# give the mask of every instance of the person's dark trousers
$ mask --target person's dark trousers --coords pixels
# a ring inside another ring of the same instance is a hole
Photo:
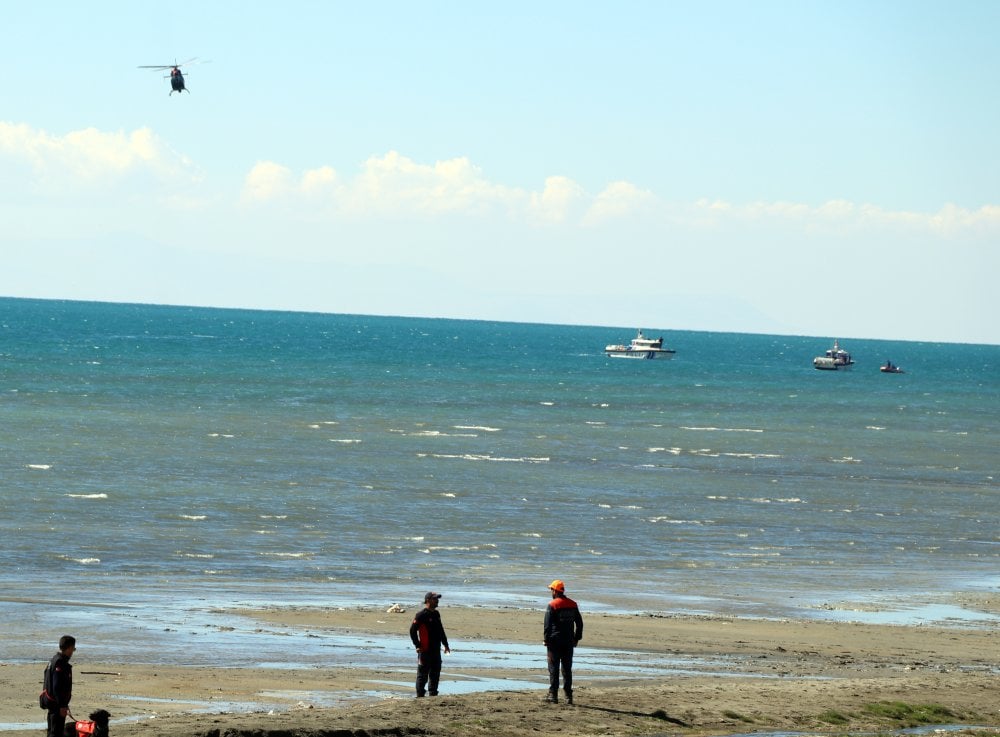
[[[425,696],[425,687],[430,696],[438,696],[438,687],[442,664],[440,651],[436,652],[427,652],[418,654],[418,663],[416,683],[416,696],[421,697]]]
[[[66,716],[62,715],[58,709],[54,710],[49,710],[47,720],[48,728],[47,737],[63,737],[65,728]]]
[[[560,668],[562,672],[564,690],[568,699],[572,701],[572,678],[573,647],[547,648],[547,661],[550,683],[549,691],[551,698],[555,699],[558,695]]]

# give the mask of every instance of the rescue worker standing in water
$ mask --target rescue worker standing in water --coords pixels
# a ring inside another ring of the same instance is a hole
[[[576,602],[566,596],[564,582],[557,579],[550,584],[551,600],[546,609],[543,630],[543,640],[547,650],[547,661],[550,684],[546,702],[558,703],[558,696],[560,668],[562,672],[564,693],[568,704],[573,704],[572,677],[573,652],[576,645],[582,638],[583,630],[583,620]]]

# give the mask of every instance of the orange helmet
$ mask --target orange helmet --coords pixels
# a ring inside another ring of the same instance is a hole
[[[550,584],[549,589],[560,593],[565,593],[565,586],[563,580],[556,579]]]

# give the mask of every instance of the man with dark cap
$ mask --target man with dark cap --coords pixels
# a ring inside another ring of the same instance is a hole
[[[424,598],[424,608],[416,614],[410,628],[410,636],[417,652],[416,697],[424,697],[426,692],[431,696],[438,696],[438,687],[442,664],[441,647],[446,654],[451,652],[442,622],[440,613],[437,609],[441,594],[433,592],[427,592]]]
[[[543,640],[547,650],[547,662],[550,684],[546,701],[550,703],[558,703],[559,677],[561,667],[563,677],[563,685],[567,703],[573,705],[572,678],[573,649],[582,638],[583,630],[583,621],[576,602],[566,596],[564,582],[557,579],[550,584],[551,600],[546,609],[543,628]]]

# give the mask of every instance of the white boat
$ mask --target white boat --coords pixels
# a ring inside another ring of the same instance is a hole
[[[825,355],[815,357],[813,361],[814,368],[822,370],[835,370],[848,368],[855,363],[850,354],[839,347],[839,342],[835,339],[833,347],[825,352]]]
[[[671,359],[676,351],[668,348],[663,348],[663,338],[652,339],[644,337],[640,329],[637,336],[631,340],[630,344],[607,345],[604,350],[608,357],[636,359],[649,359],[660,358]]]

